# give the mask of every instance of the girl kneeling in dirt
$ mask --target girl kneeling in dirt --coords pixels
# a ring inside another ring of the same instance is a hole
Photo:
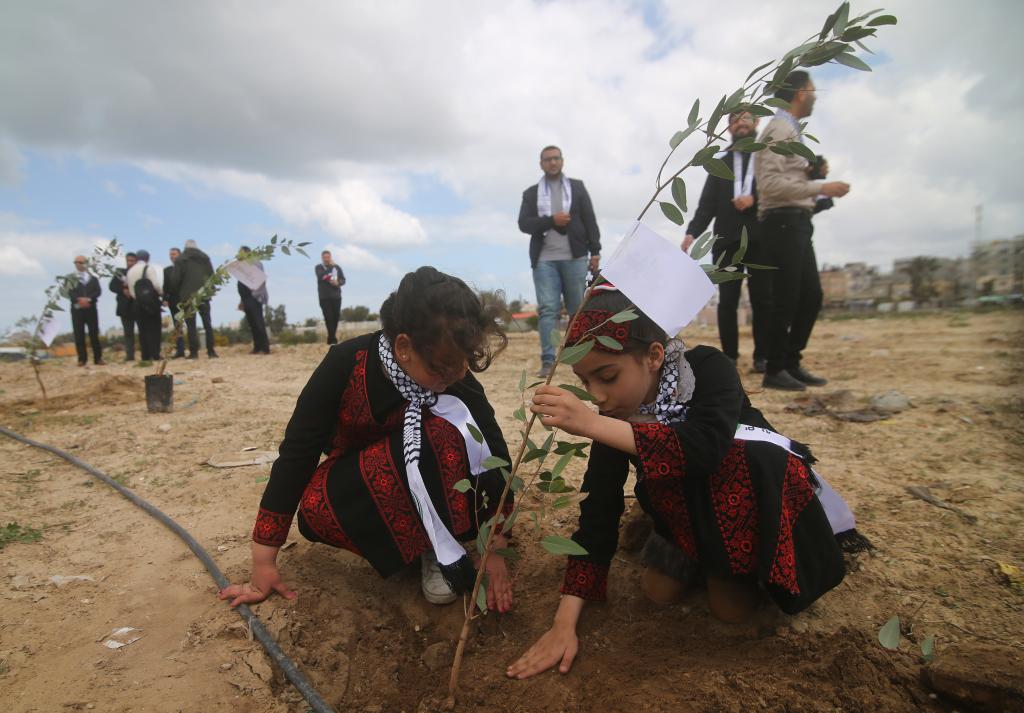
[[[505,484],[499,470],[487,470],[482,463],[492,454],[508,461],[507,446],[482,387],[470,372],[482,372],[508,343],[493,314],[463,281],[427,266],[406,275],[381,308],[382,330],[346,341],[331,348],[300,394],[262,499],[253,533],[251,581],[228,586],[219,593],[232,604],[260,602],[275,591],[290,599],[296,596],[282,580],[275,561],[285,541],[297,508],[299,530],[307,539],[349,550],[364,557],[383,577],[421,559],[423,593],[431,603],[446,604],[473,587],[476,570],[460,542],[474,538],[478,525],[491,516]],[[503,558],[491,555],[484,564],[489,574],[488,606],[503,612],[512,608],[512,588]],[[469,477],[476,487],[463,494],[452,486]]]
[[[570,331],[568,345],[602,336],[615,341],[622,349],[612,349],[598,342],[573,368],[600,410],[596,413],[570,392],[550,385],[537,389],[532,407],[545,424],[594,441],[581,491],[589,494],[580,504],[579,527],[573,538],[589,555],[570,557],[553,626],[506,673],[522,679],[558,665],[562,673],[568,672],[579,647],[575,629],[586,599],[604,600],[609,566],[617,545],[619,520],[624,508],[623,488],[631,461],[637,468],[637,501],[654,521],[654,532],[645,547],[642,588],[658,604],[679,601],[688,582],[701,575],[706,579],[711,613],[724,621],[739,622],[754,611],[761,586],[783,611],[795,614],[842,581],[845,571],[840,540],[863,544],[846,506],[810,469],[813,459],[806,447],[777,434],[747,398],[733,363],[715,348],[700,346],[687,351],[637,308],[638,319],[616,325],[609,318],[632,306],[623,293],[602,285],[589,300]]]

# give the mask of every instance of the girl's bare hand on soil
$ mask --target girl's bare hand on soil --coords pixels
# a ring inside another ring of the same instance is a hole
[[[550,629],[522,656],[507,669],[507,677],[524,679],[551,668],[558,664],[559,673],[565,674],[569,672],[578,650],[578,639],[573,627],[560,626],[556,624]]]
[[[275,591],[291,601],[298,595],[284,583],[275,565],[261,564],[263,565],[254,565],[251,577],[248,583],[230,585],[220,591],[219,596],[221,600],[231,599],[230,606],[235,607],[241,603],[250,604],[264,601]]]

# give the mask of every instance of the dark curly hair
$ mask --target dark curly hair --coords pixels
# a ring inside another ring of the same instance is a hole
[[[499,305],[486,303],[461,279],[441,272],[429,265],[404,275],[398,288],[383,303],[380,313],[384,333],[393,343],[397,336],[404,333],[410,337],[413,347],[436,373],[446,375],[456,370],[450,363],[453,356],[464,355],[472,372],[481,372],[487,369],[497,355],[507,346],[508,338],[495,319],[502,313]]]
[[[596,290],[583,306],[583,311],[594,310],[616,314],[627,309],[631,309],[638,314],[638,318],[627,323],[629,330],[629,337],[622,352],[635,355],[645,353],[650,345],[655,342],[665,345],[669,338],[666,332],[637,307],[622,293],[616,290]]]

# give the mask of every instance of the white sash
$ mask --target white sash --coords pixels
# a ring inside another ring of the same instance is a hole
[[[538,216],[543,217],[552,215],[551,204],[551,198],[549,186],[546,176],[543,176],[538,183],[537,204]],[[572,194],[570,180],[563,174],[561,178],[561,184],[563,193],[562,212],[569,213],[571,208]]]
[[[734,198],[753,194],[753,187],[755,154],[750,153],[748,165],[746,176],[742,174],[742,169],[743,164],[741,151],[733,151],[734,194]]]
[[[853,513],[839,494],[812,468],[808,467],[818,481],[818,485],[815,489],[815,494],[821,503],[834,534],[845,532],[855,528],[855,519]],[[738,423],[735,439],[750,441],[767,442],[782,448],[797,457],[802,457],[792,449],[792,440],[768,429]]]

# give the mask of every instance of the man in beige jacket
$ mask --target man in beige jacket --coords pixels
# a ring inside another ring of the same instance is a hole
[[[769,322],[767,363],[763,387],[795,391],[805,390],[807,385],[818,386],[826,384],[828,380],[813,375],[801,366],[801,354],[807,344],[822,303],[822,290],[812,241],[813,229],[811,218],[817,195],[833,198],[844,196],[850,188],[846,182],[810,180],[810,162],[794,153],[782,155],[766,150],[759,153],[755,168],[758,191],[758,217],[761,229],[761,240],[768,264],[777,268],[772,277],[772,310]],[[774,96],[789,103],[789,110],[780,109],[762,132],[759,142],[803,142],[801,120],[811,115],[815,100],[815,87],[807,71],[793,71]]]

